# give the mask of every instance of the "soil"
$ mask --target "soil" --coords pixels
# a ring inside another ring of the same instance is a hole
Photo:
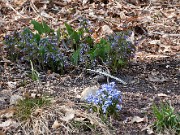
[[[162,9],[164,16],[158,20],[143,24],[142,30],[152,31],[154,30],[161,32],[161,34],[153,34],[145,35],[145,33],[141,34],[136,30],[136,38],[144,37],[140,40],[137,46],[137,52],[136,56],[126,68],[120,69],[113,75],[127,82],[126,86],[110,78],[109,81],[115,81],[118,89],[122,92],[123,101],[123,105],[122,109],[119,113],[117,119],[110,119],[109,122],[111,126],[107,126],[110,134],[118,135],[122,134],[137,135],[143,135],[148,134],[147,129],[142,130],[152,124],[155,120],[152,113],[152,105],[167,101],[170,101],[172,106],[175,108],[175,112],[180,112],[180,73],[179,37],[173,36],[161,35],[164,33],[178,34],[179,30],[176,26],[179,24],[177,15],[168,20],[167,14],[173,13],[178,15],[178,6],[175,11],[166,3],[164,3],[164,7],[157,3],[151,6],[151,18],[154,14],[159,13],[159,9]],[[41,72],[41,83],[34,82],[29,78],[28,73],[31,69],[28,65],[21,63],[14,63],[6,59],[4,55],[0,60],[0,124],[12,118],[5,116],[9,109],[13,108],[14,105],[11,105],[12,95],[18,95],[23,97],[35,95],[48,95],[53,98],[54,102],[51,107],[44,109],[49,111],[49,114],[42,116],[49,116],[45,119],[49,127],[48,132],[53,135],[58,134],[106,134],[105,131],[101,131],[101,129],[97,129],[93,132],[89,128],[85,129],[79,129],[79,131],[70,132],[67,128],[61,128],[53,129],[52,126],[54,120],[59,120],[58,110],[57,108],[64,105],[78,110],[83,111],[79,97],[84,88],[105,83],[107,78],[81,69],[76,69],[64,75],[60,75],[52,72]],[[4,126],[1,124],[0,129],[6,134],[25,134],[25,131],[29,131],[33,129],[33,127],[29,127],[29,129],[23,129],[22,126]],[[13,20],[13,17],[9,14],[14,12],[5,7],[1,9],[2,15],[7,10],[6,16]],[[161,27],[159,23],[164,20],[166,25]],[[152,41],[156,41],[158,40],[162,42],[160,44],[156,43],[149,43]],[[141,121],[132,121],[136,117],[140,117]],[[12,22],[19,28],[23,23],[19,26],[16,22]],[[176,0],[171,5],[177,6]],[[164,47],[169,50],[165,51],[161,48]],[[17,123],[21,123],[12,117]],[[10,30],[5,29],[4,33]],[[50,119],[49,117],[52,112],[52,116]],[[173,21],[174,26],[171,26]],[[15,25],[11,28],[14,29]],[[53,13],[52,11],[47,13]]]

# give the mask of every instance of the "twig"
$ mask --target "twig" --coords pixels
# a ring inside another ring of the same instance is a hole
[[[21,14],[16,10],[14,9],[10,3],[6,0],[7,1],[2,1],[5,2],[6,6],[10,8],[17,14],[23,18],[28,18],[26,17]]]
[[[105,76],[109,77],[118,81],[125,85],[128,84],[126,82],[121,79],[118,78],[104,72],[99,71],[95,70],[87,69],[85,70],[90,71],[96,73],[101,74]]]
[[[156,32],[152,32],[148,34],[150,35],[157,34],[161,35],[165,35],[173,37],[180,37],[180,34],[172,34],[166,33]]]
[[[30,5],[34,12],[38,15],[40,15],[39,12],[39,11],[32,1],[30,1]]]

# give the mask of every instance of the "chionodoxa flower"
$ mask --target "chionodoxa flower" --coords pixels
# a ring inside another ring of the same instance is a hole
[[[106,84],[101,85],[100,89],[97,90],[95,95],[89,95],[86,99],[86,101],[92,105],[91,111],[92,110],[98,112],[101,114],[106,114],[107,116],[115,114],[120,110],[121,110],[122,106],[122,99],[121,92],[117,90],[115,86],[115,82],[110,82],[112,83]],[[98,110],[97,108],[98,106]],[[94,109],[95,108],[97,109]]]

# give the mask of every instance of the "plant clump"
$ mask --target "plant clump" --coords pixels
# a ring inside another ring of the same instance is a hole
[[[135,54],[135,46],[132,41],[129,40],[130,35],[131,37],[131,32],[129,31],[125,32],[119,32],[112,35],[108,36],[108,41],[110,42],[111,50],[109,56],[108,64],[112,66],[111,67],[115,70],[117,70],[117,68],[126,66],[134,56]]]
[[[95,66],[99,64],[105,64],[109,67],[114,71],[115,71],[120,67],[126,66],[130,60],[134,55],[135,51],[135,47],[128,39],[128,32],[121,32],[110,35],[104,38],[100,39],[100,41],[96,43],[92,37],[92,33],[88,28],[90,24],[86,19],[80,18],[80,28],[77,30],[73,29],[69,24],[65,23],[65,29],[59,29],[56,31],[52,29],[44,22],[40,23],[33,20],[30,22],[33,24],[35,32],[29,29],[31,28],[26,28],[21,32],[14,32],[13,34],[5,36],[4,42],[7,46],[6,47],[7,53],[10,60],[15,61],[22,60],[20,61],[28,62],[32,61],[36,69],[41,70],[51,70],[63,74],[68,70],[78,66],[86,68],[90,68]]]
[[[99,90],[97,90],[95,95],[89,95],[85,100],[89,103],[91,104],[90,107],[92,111],[96,112],[105,118],[109,117],[107,116],[112,116],[112,115],[116,116],[118,111],[120,111],[122,107],[122,99],[121,92],[116,89],[115,87],[115,83],[113,82],[109,83],[111,84],[103,84]]]
[[[179,135],[180,133],[180,114],[176,114],[174,109],[169,103],[165,103],[164,105],[162,102],[158,108],[155,104],[153,107],[153,113],[156,120],[155,121],[153,125],[154,129],[159,133],[159,132],[164,133],[162,132],[167,131],[171,133]]]
[[[35,98],[26,98],[18,101],[16,107],[16,115],[15,113],[16,118],[20,119],[21,120],[27,120],[32,114],[34,110],[35,112],[35,109],[40,108],[46,106],[50,104],[50,99],[46,97],[37,97]]]

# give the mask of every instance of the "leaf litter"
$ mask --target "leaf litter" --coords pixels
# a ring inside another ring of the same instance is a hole
[[[166,1],[159,0],[147,1],[134,0],[122,1],[81,1],[77,0],[71,1],[47,1],[43,0],[37,1],[26,1],[28,0],[18,1],[14,1],[9,2],[3,1],[0,2],[0,39],[2,40],[5,35],[13,31],[19,31],[25,26],[29,26],[29,22],[33,19],[38,20],[43,20],[49,24],[54,28],[63,27],[65,22],[72,24],[76,29],[78,26],[78,18],[82,16],[86,17],[91,23],[90,28],[93,32],[93,36],[96,41],[110,32],[130,29],[134,32],[137,43],[137,53],[133,63],[126,69],[120,70],[116,76],[126,81],[127,85],[117,85],[123,94],[123,108],[117,120],[111,120],[112,129],[105,124],[94,114],[89,113],[83,110],[80,106],[78,95],[80,95],[85,88],[94,86],[100,83],[96,78],[92,72],[89,76],[85,71],[81,76],[72,73],[64,76],[56,75],[53,73],[41,73],[43,80],[39,83],[35,83],[27,76],[26,71],[30,69],[25,65],[19,65],[6,60],[6,52],[4,52],[4,46],[0,40],[0,53],[2,58],[0,58],[0,94],[3,98],[0,97],[0,107],[1,111],[0,116],[0,125],[4,133],[9,134],[15,134],[20,131],[23,134],[92,134],[96,133],[105,134],[145,134],[144,127],[144,122],[147,126],[147,134],[152,134],[153,132],[148,126],[154,122],[150,119],[144,119],[150,116],[152,111],[150,103],[159,102],[162,100],[170,100],[178,112],[180,110],[179,75],[179,64],[180,60],[179,53],[179,46],[180,42],[179,35],[179,7],[178,0]],[[31,116],[29,120],[25,122],[15,121],[12,117],[16,110],[8,108],[11,107],[13,95],[29,97],[34,96],[48,94],[54,98],[53,105],[40,109],[36,109]],[[70,123],[74,120],[87,124],[88,122],[95,125],[96,128],[89,127],[87,131],[76,128]],[[131,121],[128,124],[124,121]]]

